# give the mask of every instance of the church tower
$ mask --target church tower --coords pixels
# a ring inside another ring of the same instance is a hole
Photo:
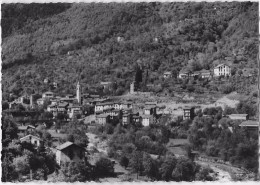
[[[79,83],[79,82],[78,80],[77,86],[76,97],[78,101],[79,104],[81,104],[81,87]]]

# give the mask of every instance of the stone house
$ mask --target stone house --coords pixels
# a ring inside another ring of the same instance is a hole
[[[144,107],[144,114],[147,115],[156,115],[156,106],[152,105],[148,105]]]
[[[30,134],[26,136],[21,138],[20,139],[21,142],[25,142],[30,143],[38,147],[44,142],[39,138],[39,137],[31,135],[32,134]]]
[[[187,106],[183,108],[183,120],[190,119],[192,120],[195,116],[195,107],[189,107]]]
[[[99,114],[101,115],[96,115],[96,122],[101,125],[105,125],[107,122],[108,124],[108,122],[110,118],[110,116],[106,114]]]
[[[69,162],[76,162],[80,163],[85,162],[85,149],[82,147],[71,142],[65,142],[67,143],[63,143],[63,144],[56,147],[56,160],[59,165]]]

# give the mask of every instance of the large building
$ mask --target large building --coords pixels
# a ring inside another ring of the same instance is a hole
[[[228,76],[231,76],[231,70],[230,66],[229,66],[225,64],[220,64],[216,66],[213,71],[214,71],[214,75],[215,77],[222,76],[226,76],[224,77]]]

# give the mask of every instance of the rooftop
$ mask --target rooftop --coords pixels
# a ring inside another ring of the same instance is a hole
[[[106,118],[110,115],[104,114],[99,114],[101,115],[96,115],[97,118]]]
[[[38,137],[30,134],[25,136],[19,139],[22,140],[23,140],[29,137],[32,137],[39,140],[42,140]]]
[[[257,121],[252,120],[248,120],[243,122],[238,126],[243,127],[243,126],[246,127],[259,127],[259,122]]]
[[[231,114],[227,116],[236,116],[243,117],[248,116],[248,114]]]
[[[214,67],[215,68],[221,67],[221,66],[225,65],[229,67],[227,64],[221,63],[223,64],[220,64]]]

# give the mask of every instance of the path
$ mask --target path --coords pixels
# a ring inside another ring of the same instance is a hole
[[[86,133],[87,137],[88,135],[89,141],[88,148],[90,149],[94,147],[97,151],[98,152],[92,155],[89,162],[92,164],[96,164],[95,163],[101,156],[104,157],[108,158],[113,161],[115,161],[114,170],[114,171],[117,175],[117,177],[109,177],[100,179],[101,182],[123,182],[125,178],[129,173],[130,172],[120,165],[118,161],[108,157],[107,154],[108,147],[107,142],[107,140],[101,141],[99,137],[96,135],[92,133]]]
[[[195,162],[201,165],[206,167],[210,167],[213,171],[217,173],[217,181],[220,182],[228,182],[232,181],[232,179],[229,173],[228,172],[223,170],[219,168],[217,164],[212,163],[208,162],[196,161]]]

